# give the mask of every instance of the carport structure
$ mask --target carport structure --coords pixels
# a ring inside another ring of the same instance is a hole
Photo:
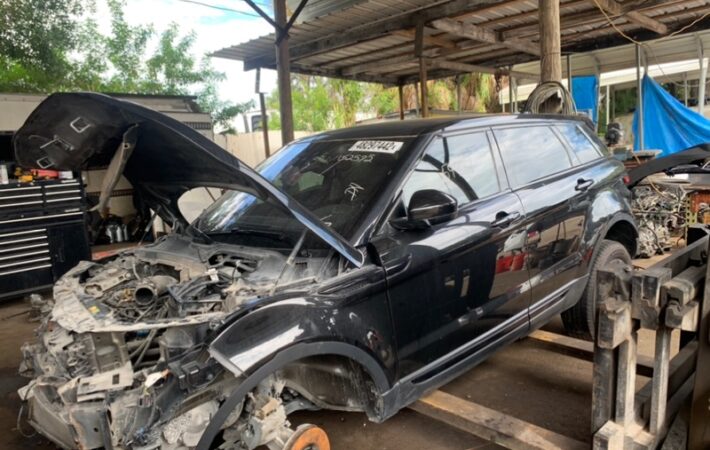
[[[485,73],[535,81],[560,80],[563,55],[581,53],[626,44],[632,39],[639,42],[679,33],[689,33],[710,27],[708,16],[710,5],[706,0],[525,0],[378,0],[299,1],[274,0],[275,33],[217,51],[212,56],[243,61],[245,70],[267,68],[279,71],[279,89],[284,143],[293,139],[289,76],[290,72],[399,86],[419,83],[423,117],[427,114],[426,80],[455,76],[464,73]],[[514,65],[541,59],[540,75],[510,70]],[[287,19],[288,6],[293,6],[294,13]]]

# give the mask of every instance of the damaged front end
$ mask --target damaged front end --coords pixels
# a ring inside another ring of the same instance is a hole
[[[241,381],[209,356],[207,346],[226,317],[268,299],[278,278],[282,280],[279,291],[311,283],[324,261],[318,258],[310,258],[282,273],[285,257],[277,252],[236,247],[199,244],[184,236],[171,235],[152,245],[126,252],[102,264],[84,261],[64,276],[55,286],[52,310],[44,319],[38,331],[38,342],[24,345],[21,372],[33,380],[19,392],[28,403],[28,421],[40,432],[62,447],[87,449],[104,448],[194,448],[220,403]],[[286,407],[283,402],[290,395],[279,380],[266,380],[261,395],[255,394],[226,422],[225,447],[251,449],[287,434]]]

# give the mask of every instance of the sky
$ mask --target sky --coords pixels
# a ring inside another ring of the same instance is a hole
[[[197,62],[205,54],[261,36],[268,34],[272,31],[271,26],[259,16],[242,0],[197,0],[198,2],[245,12],[244,14],[219,10],[201,5],[178,0],[125,0],[124,13],[125,18],[131,25],[146,24],[153,24],[157,36],[173,22],[186,34],[193,30],[197,35],[193,49]],[[211,58],[213,67],[226,75],[226,80],[219,85],[219,98],[236,102],[243,102],[251,99],[258,100],[258,96],[254,94],[255,82],[255,71],[244,72],[242,62],[218,58]],[[99,26],[103,29],[110,29],[110,14],[105,0],[96,0],[96,16]],[[261,80],[262,91],[269,92],[276,86],[276,71],[263,70]],[[272,17],[270,0],[254,0],[266,9]]]

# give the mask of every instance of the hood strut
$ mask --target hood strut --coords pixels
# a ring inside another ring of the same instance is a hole
[[[91,211],[99,211],[102,217],[108,216],[108,203],[113,192],[123,173],[125,166],[135,147],[138,137],[138,124],[133,124],[127,131],[123,133],[123,138],[111,160],[102,183],[98,204]]]

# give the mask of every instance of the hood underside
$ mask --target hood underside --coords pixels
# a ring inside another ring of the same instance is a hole
[[[213,187],[242,191],[283,208],[288,211],[305,226],[357,266],[362,266],[364,256],[344,238],[324,224],[310,212],[238,159],[201,134],[179,121],[133,103],[94,93],[61,93],[51,95],[36,108],[13,138],[16,159],[21,166],[61,170],[117,168],[131,183],[136,193],[168,223],[186,225],[177,204],[181,195],[192,188]],[[124,159],[116,163],[114,156]]]

